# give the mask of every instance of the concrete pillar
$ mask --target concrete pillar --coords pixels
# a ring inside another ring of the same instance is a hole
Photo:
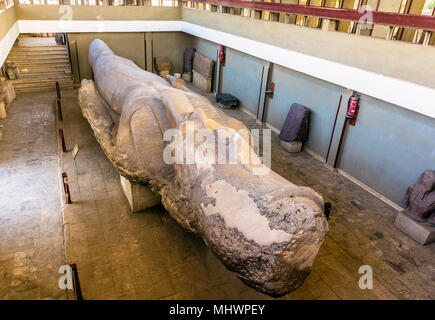
[[[150,190],[148,186],[141,184],[136,183],[129,180],[122,176],[120,176],[121,182],[122,187],[125,194],[129,203],[132,212],[138,212],[156,206],[160,204],[160,196],[154,193]]]
[[[147,32],[145,33],[146,55],[146,70],[150,72],[153,72],[153,55],[152,57],[153,52],[152,48],[153,44],[152,39],[152,34],[151,32]]]
[[[254,10],[243,8],[245,9],[241,9],[243,10],[243,15],[241,16],[249,18],[251,17],[251,12]]]
[[[284,18],[285,16],[284,22],[285,24],[289,24],[290,22],[290,15],[289,14],[285,14]]]
[[[423,43],[421,43],[425,46],[428,46],[431,38],[432,32],[433,31],[424,31],[424,36]]]
[[[251,13],[251,19],[261,19],[261,15],[262,11],[260,10],[252,10]]]
[[[330,32],[334,32],[336,29],[337,22],[336,20],[324,19],[322,21],[322,31]]]
[[[425,46],[429,45],[429,42],[431,38],[431,35],[432,31],[416,30],[415,31],[412,43],[419,44],[421,44],[420,43]]]
[[[386,37],[386,40],[391,40],[393,39],[393,35],[394,27],[390,26],[389,29],[388,33]]]

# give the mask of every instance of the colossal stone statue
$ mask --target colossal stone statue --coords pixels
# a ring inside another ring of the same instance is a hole
[[[169,81],[137,67],[132,61],[115,55],[103,41],[97,39],[92,42],[89,49],[89,59],[95,81],[83,80],[79,94],[79,103],[102,148],[112,163],[123,176],[133,181],[148,185],[152,191],[160,195],[162,204],[172,217],[186,229],[199,235],[213,252],[229,270],[235,273],[243,282],[259,291],[275,297],[286,294],[301,285],[306,277],[328,230],[328,225],[323,212],[324,203],[322,197],[309,188],[297,186],[265,167],[253,150],[250,133],[244,125],[215,108],[208,100],[185,87],[183,80],[168,75]],[[177,134],[168,134],[177,129]]]

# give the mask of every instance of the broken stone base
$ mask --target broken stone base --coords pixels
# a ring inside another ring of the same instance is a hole
[[[301,151],[302,147],[302,142],[298,141],[293,141],[289,142],[282,140],[280,142],[280,146],[285,150],[288,152],[293,153],[297,153]]]
[[[155,206],[160,204],[160,196],[152,192],[148,186],[133,182],[120,175],[121,183],[122,187],[129,203],[131,208],[132,212],[138,212]]]
[[[394,226],[409,236],[416,241],[423,245],[425,245],[435,241],[435,226],[425,222],[421,223],[416,221],[407,215],[402,211],[397,214]]]

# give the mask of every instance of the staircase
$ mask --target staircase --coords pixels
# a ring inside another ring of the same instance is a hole
[[[24,46],[14,45],[7,58],[6,63],[14,62],[18,67],[20,73],[18,79],[12,81],[16,93],[39,92],[53,90],[56,88],[55,83],[58,81],[61,89],[73,89],[73,79],[66,45],[46,45]]]

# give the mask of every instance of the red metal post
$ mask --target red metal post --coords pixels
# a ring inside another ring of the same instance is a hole
[[[338,117],[339,112],[341,105],[342,99],[342,95],[340,95],[340,97],[337,109],[334,123],[333,128],[331,135],[330,140],[326,157],[325,163],[327,163],[330,151],[331,145],[332,145],[332,141],[335,130],[336,124]]]
[[[59,135],[61,140],[62,150],[63,152],[67,152],[66,146],[64,138],[63,129],[59,128]]]
[[[57,99],[57,103],[58,111],[59,120],[61,121],[63,120],[62,111],[61,104],[61,100],[59,99]]]

